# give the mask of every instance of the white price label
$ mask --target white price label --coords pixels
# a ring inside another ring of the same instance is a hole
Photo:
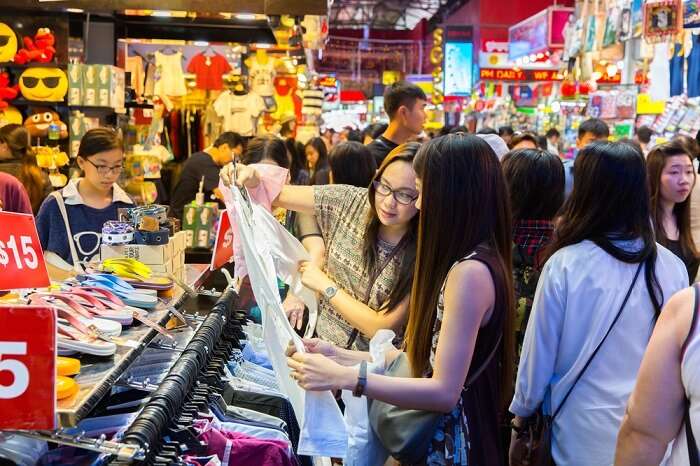
[[[27,343],[23,342],[0,342],[0,372],[7,371],[13,374],[13,380],[11,385],[0,385],[0,399],[12,399],[21,396],[28,388],[30,379],[28,367],[22,362],[14,359],[6,359],[6,356],[25,356],[27,353]]]
[[[38,259],[36,251],[32,243],[31,236],[21,235],[18,241],[16,236],[10,236],[8,241],[4,241],[0,240],[0,265],[7,267],[10,261],[14,261],[15,267],[20,270],[27,268],[31,270],[37,269],[38,265]]]

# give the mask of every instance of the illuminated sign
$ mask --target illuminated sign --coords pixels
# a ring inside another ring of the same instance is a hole
[[[508,81],[562,81],[562,76],[557,70],[539,70],[501,69],[481,68],[480,71],[480,79],[485,80]]]
[[[473,79],[473,69],[472,65],[473,61],[473,44],[469,42],[445,42],[444,75],[444,96],[459,95],[469,95],[472,93]]]

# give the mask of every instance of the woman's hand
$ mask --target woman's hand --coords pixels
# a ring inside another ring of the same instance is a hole
[[[320,354],[329,358],[334,359],[337,355],[337,346],[329,342],[322,340],[318,338],[313,338],[309,339],[303,339],[303,343],[305,348],[307,352],[315,354]]]
[[[301,330],[303,324],[303,320],[305,305],[301,299],[290,293],[289,292],[283,303],[283,308],[291,325],[298,330]]]
[[[317,266],[311,262],[301,262],[299,269],[302,275],[301,278],[303,285],[312,290],[320,293],[326,290],[327,288],[336,286],[334,282]]]
[[[320,391],[346,389],[351,389],[356,383],[358,375],[357,369],[343,366],[320,354],[306,353],[295,353],[286,360],[291,371],[291,375],[303,389],[311,391]]]
[[[254,168],[238,163],[237,164],[229,163],[221,169],[220,176],[225,185],[229,187],[234,184],[240,187],[254,188],[258,186],[260,182],[259,174]]]

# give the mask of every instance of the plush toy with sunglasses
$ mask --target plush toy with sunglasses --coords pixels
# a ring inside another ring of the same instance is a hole
[[[27,100],[47,102],[59,102],[64,100],[68,90],[68,80],[66,74],[62,69],[56,68],[30,68],[24,71],[20,77],[19,84],[22,94]]]
[[[23,41],[24,47],[17,52],[14,59],[15,63],[20,64],[24,64],[32,62],[41,63],[50,63],[53,59],[56,52],[55,46],[55,37],[49,28],[40,28],[33,38],[29,37],[25,37]]]

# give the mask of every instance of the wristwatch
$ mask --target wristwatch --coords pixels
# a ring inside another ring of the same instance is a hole
[[[338,292],[338,288],[334,286],[330,286],[323,291],[323,293],[326,298],[326,299],[330,301],[337,293]]]
[[[367,361],[363,360],[360,365],[360,368],[357,383],[353,391],[353,396],[357,397],[361,397],[364,393],[367,381]]]

